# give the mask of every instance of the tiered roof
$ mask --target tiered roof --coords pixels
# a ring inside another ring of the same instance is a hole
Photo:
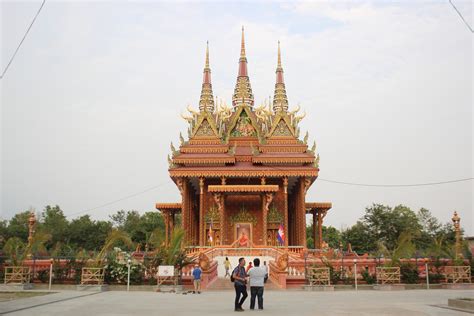
[[[184,117],[189,123],[188,140],[180,137],[181,144],[178,150],[171,146],[172,153],[169,159],[170,167],[169,171],[172,178],[181,177],[279,177],[283,176],[317,178],[319,158],[315,153],[315,144],[310,150],[307,143],[308,135],[302,140],[299,139],[299,123],[305,115],[298,115],[299,107],[290,112],[283,77],[283,69],[281,61],[280,45],[278,42],[278,51],[275,89],[273,107],[270,103],[254,107],[254,99],[248,74],[243,28],[238,76],[232,100],[232,108],[221,102],[214,101],[211,82],[209,58],[209,47],[206,48],[206,57],[200,102],[198,112],[188,108],[191,116]]]

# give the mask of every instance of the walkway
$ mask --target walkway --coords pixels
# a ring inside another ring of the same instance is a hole
[[[5,313],[13,307],[27,307],[31,302],[46,299],[52,301],[52,303],[18,311],[5,315],[60,315],[77,316],[86,314],[91,315],[207,315],[235,315],[232,304],[234,296],[232,291],[213,292],[205,292],[200,295],[145,292],[127,292],[111,291],[87,296],[79,296],[87,293],[81,292],[63,292],[39,297],[27,298],[9,302],[0,303],[0,313]],[[261,315],[295,315],[299,316],[312,315],[393,315],[402,316],[419,315],[466,315],[468,314],[432,306],[442,304],[447,305],[447,298],[468,297],[474,297],[474,291],[438,290],[408,290],[388,292],[368,291],[315,292],[293,291],[266,291],[265,296],[265,310],[261,312],[252,312]],[[248,309],[248,300],[243,307]],[[253,314],[250,310],[245,312]]]

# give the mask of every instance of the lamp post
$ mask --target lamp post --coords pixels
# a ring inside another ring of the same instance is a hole
[[[460,256],[460,222],[461,218],[458,215],[456,211],[455,210],[452,219],[452,221],[454,226],[456,238],[455,249],[455,259],[458,259]]]
[[[425,258],[425,266],[426,282],[427,287],[428,291],[430,289],[429,280],[429,269],[428,265],[429,259],[427,258]]]
[[[354,276],[355,288],[356,292],[358,290],[357,277],[357,259],[355,259],[353,260],[354,264]]]
[[[51,258],[50,261],[49,278],[49,283],[48,290],[51,291],[52,285],[52,279],[53,263],[53,258]]]
[[[128,269],[127,284],[127,291],[129,291],[130,281],[130,273],[131,259],[128,259],[127,264]]]

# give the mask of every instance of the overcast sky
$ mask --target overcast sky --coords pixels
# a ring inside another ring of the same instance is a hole
[[[473,177],[473,35],[447,1],[399,2],[287,2],[233,3],[223,2],[69,2],[47,1],[42,11],[1,84],[2,167],[1,172],[1,218],[5,219],[32,206],[39,211],[49,204],[58,204],[71,219],[85,213],[102,220],[119,209],[153,211],[155,202],[179,201],[178,191],[167,175],[169,142],[179,143],[179,132],[186,134],[186,123],[179,116],[188,104],[198,108],[206,41],[209,40],[214,94],[230,103],[236,79],[240,45],[240,27],[245,25],[249,74],[257,105],[274,92],[277,40],[281,40],[282,58],[290,107],[300,104],[307,114],[301,125],[302,135],[309,130],[310,141],[316,140],[320,157],[320,179],[373,184],[405,184],[434,182]],[[349,186],[316,180],[308,194],[307,201],[331,201],[334,207],[326,217],[326,224],[345,229],[363,215],[365,208],[373,203],[404,204],[416,210],[424,206],[443,222],[449,222],[454,210],[460,213],[462,225],[470,236],[474,234],[473,181],[427,187],[383,188]],[[15,2],[1,1],[1,66],[3,70],[42,1]],[[472,1],[454,1],[468,23],[472,24]],[[120,200],[104,207],[98,206]]]

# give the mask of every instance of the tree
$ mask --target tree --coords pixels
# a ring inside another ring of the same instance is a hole
[[[89,215],[85,215],[71,221],[69,225],[69,241],[72,248],[77,250],[77,249],[81,248],[89,250],[98,250],[103,245],[105,241],[107,236],[112,229],[112,223],[105,221],[92,221]]]
[[[113,222],[115,227],[124,231],[129,234],[133,242],[138,243],[143,247],[145,246],[150,236],[156,229],[160,229],[164,231],[164,222],[163,218],[161,214],[157,212],[147,212],[141,215],[136,211],[127,211],[121,210],[114,214],[110,216],[110,217]]]
[[[362,220],[374,240],[383,242],[388,249],[392,250],[396,247],[397,241],[402,232],[406,232],[413,236],[418,236],[420,232],[421,228],[416,215],[412,210],[405,206],[399,205],[392,209],[388,206],[378,204],[374,204],[370,207],[366,208],[366,213],[363,217]]]
[[[25,211],[23,212],[15,214],[11,219],[10,219],[7,230],[7,236],[10,237],[16,237],[20,239],[25,242],[27,241],[28,237],[29,228],[28,227],[28,222],[30,215],[30,211]]]
[[[52,246],[59,242],[67,242],[69,238],[68,229],[69,223],[60,207],[57,205],[53,206],[47,205],[42,213],[41,221],[37,230],[43,230],[47,233],[51,235],[51,241],[47,244],[48,248],[52,248]]]
[[[360,254],[372,252],[376,250],[376,241],[375,236],[371,235],[369,228],[364,222],[358,221],[357,223],[349,228],[342,232],[342,239],[346,244],[349,243],[351,244],[353,251],[354,251]]]
[[[417,248],[426,252],[431,246],[435,239],[439,239],[442,232],[442,226],[438,219],[434,217],[428,209],[422,208],[417,212],[417,218],[419,223],[421,227],[420,234],[414,238],[414,242]]]

